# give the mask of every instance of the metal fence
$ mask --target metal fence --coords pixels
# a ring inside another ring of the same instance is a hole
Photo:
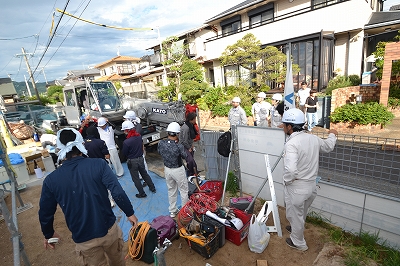
[[[323,182],[328,182],[334,185],[346,186],[353,189],[361,190],[374,195],[390,197],[400,200],[400,139],[393,139],[354,135],[339,135],[335,149],[330,153],[320,154],[320,161],[319,174]],[[228,162],[228,158],[220,156],[217,151],[217,141],[219,137],[224,132],[208,131],[202,131],[203,154],[205,159],[206,176],[212,179],[224,180]],[[322,138],[327,138],[327,133],[314,133]],[[236,168],[232,159],[229,170]]]
[[[325,154],[320,154],[320,161],[319,174],[325,182],[347,186],[349,187],[400,199],[400,139],[392,139],[375,137],[352,135],[339,135],[336,146],[333,152]],[[316,134],[323,138],[327,138],[326,134]]]

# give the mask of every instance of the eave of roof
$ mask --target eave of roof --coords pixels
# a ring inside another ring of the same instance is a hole
[[[138,62],[142,60],[139,58],[127,56],[118,56],[111,59],[97,65],[93,68],[99,68],[103,66],[111,63],[126,62],[134,62],[134,61]]]
[[[221,18],[232,14],[236,12],[251,6],[262,2],[265,2],[265,0],[247,0],[217,15],[205,21],[206,24],[208,24],[211,22]]]
[[[365,26],[364,25],[364,29],[369,29],[379,27],[387,26],[391,25],[398,24],[400,23],[400,11],[384,11],[382,12],[373,12],[369,20]]]

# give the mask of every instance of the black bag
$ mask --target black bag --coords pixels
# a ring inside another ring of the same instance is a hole
[[[230,131],[227,131],[220,136],[217,141],[217,150],[220,155],[225,157],[229,157],[231,145],[232,136]]]

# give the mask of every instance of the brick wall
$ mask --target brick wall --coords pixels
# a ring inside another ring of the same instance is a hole
[[[331,114],[337,108],[349,103],[356,103],[356,95],[362,95],[362,102],[373,101],[379,101],[380,97],[380,85],[376,86],[354,86],[336,89],[332,91],[331,106]]]

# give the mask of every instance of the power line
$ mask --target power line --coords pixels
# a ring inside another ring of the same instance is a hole
[[[107,25],[98,23],[77,17],[67,12],[61,10],[57,8],[56,10],[59,12],[72,17],[78,20],[79,20],[92,24],[103,27],[111,28],[119,30],[144,30],[142,31],[149,30],[154,30],[151,28],[136,28],[120,27]]]
[[[47,45],[46,46],[45,50],[42,55],[37,65],[32,73],[32,76],[35,72],[36,74],[36,71],[44,57],[44,56],[46,53],[55,35],[54,33],[55,33],[60,23],[63,16],[63,14],[62,14],[55,28],[54,32],[51,37]],[[67,4],[66,2],[64,9],[65,11],[67,7],[70,1],[71,0],[67,0]]]
[[[31,35],[23,37],[11,38],[0,38],[0,41],[7,41],[14,40],[23,39],[27,38],[34,37],[37,35],[35,34],[36,35]]]
[[[58,51],[61,46],[64,42],[76,24],[78,20],[73,24],[73,25],[58,47],[57,48],[56,50],[45,65],[44,67],[46,67],[49,62],[51,61],[54,56]],[[91,1],[92,0],[89,0],[87,4],[79,16],[80,17],[87,8]],[[57,27],[54,31],[54,32],[53,36],[57,34],[56,33]],[[39,65],[38,65],[35,70],[36,70]],[[61,22],[61,17],[60,20]]]

